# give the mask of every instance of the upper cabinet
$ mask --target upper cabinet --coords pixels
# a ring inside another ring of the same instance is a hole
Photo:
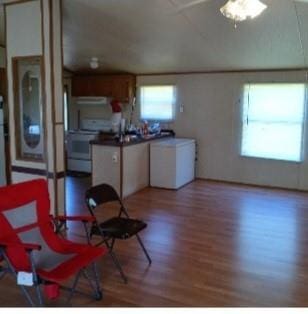
[[[74,76],[72,80],[72,96],[76,97],[89,96],[93,96],[98,97],[100,96],[111,97],[121,102],[129,102],[135,95],[136,77],[133,75],[107,75],[85,76]]]
[[[76,96],[74,97],[81,96],[88,96],[91,94],[90,83],[89,77],[81,76],[76,77],[75,75],[72,80],[72,96]]]
[[[136,83],[136,77],[132,75],[117,75],[112,77],[111,78],[111,97],[120,101],[121,102],[127,102],[132,99],[135,95]]]

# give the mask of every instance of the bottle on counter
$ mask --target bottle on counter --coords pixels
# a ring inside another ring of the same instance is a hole
[[[145,119],[143,126],[143,135],[148,135],[149,131],[148,127],[148,123]]]
[[[124,134],[125,132],[126,121],[125,118],[122,118],[120,124],[120,133]]]

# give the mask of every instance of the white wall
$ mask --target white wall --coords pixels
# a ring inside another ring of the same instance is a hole
[[[291,188],[308,190],[308,136],[306,137],[305,150],[305,160],[301,163],[297,163],[240,157],[241,117],[240,113],[241,107],[241,92],[243,84],[249,82],[305,82],[305,72],[297,72],[271,72],[204,74],[186,75],[144,76],[137,77],[137,85],[156,84],[175,84],[178,89],[177,113],[175,122],[170,126],[174,128],[178,137],[188,137],[197,139],[198,147],[197,177],[210,179]],[[179,113],[179,104],[184,104],[184,113]]]
[[[5,68],[5,48],[1,47],[0,48],[0,68]]]
[[[40,1],[32,1],[6,6],[6,32],[7,48],[6,52],[8,57],[7,71],[8,83],[8,96],[9,112],[14,113],[14,103],[13,69],[12,58],[23,56],[36,56],[41,55],[43,51],[41,29],[41,6]],[[11,162],[13,166],[17,166],[40,169],[46,169],[46,164],[43,162],[31,162],[17,159],[16,153],[15,132],[15,119],[13,114],[9,114],[9,121],[10,143]],[[14,175],[11,176],[14,180]]]
[[[18,173],[12,172],[13,183],[16,181],[27,180],[31,177],[36,179],[35,170],[46,170],[46,175],[48,171],[48,181],[52,212],[58,214],[65,212],[65,198],[64,181],[62,175],[65,168],[64,153],[64,128],[63,121],[62,60],[61,32],[62,28],[61,9],[61,0],[52,0],[52,7],[49,0],[30,0],[32,1],[14,2],[9,4],[5,7],[6,21],[6,34],[8,90],[8,100],[10,111],[9,121],[10,135],[11,165],[21,167],[28,168],[28,169]],[[39,162],[24,160],[20,160],[16,153],[15,133],[16,129],[14,114],[14,110],[15,102],[14,98],[13,69],[13,57],[25,57],[27,56],[42,56],[44,67],[42,82],[45,84],[42,87],[45,92],[42,114],[44,117],[44,143],[45,153],[44,160]],[[27,175],[30,167],[32,170],[32,175]]]

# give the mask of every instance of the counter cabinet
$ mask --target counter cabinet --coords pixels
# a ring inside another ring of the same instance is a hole
[[[139,142],[133,145],[117,144],[119,145],[113,144],[108,141],[99,143],[98,141],[93,141],[91,145],[92,147],[92,184],[93,186],[105,183],[112,185],[117,191],[121,198],[124,198],[140,190],[149,186],[150,180],[150,143],[153,141],[163,140],[165,138],[170,138],[172,135],[156,138],[150,141]]]

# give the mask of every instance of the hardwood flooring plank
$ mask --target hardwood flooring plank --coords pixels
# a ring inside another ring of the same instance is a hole
[[[135,240],[119,241],[115,248],[124,270],[128,277],[128,284],[123,283],[109,256],[103,257],[98,263],[105,298],[99,302],[83,297],[74,298],[73,304],[77,306],[118,306],[122,307],[143,306],[215,306],[252,306],[256,307],[271,306],[308,306],[307,290],[308,286],[308,197],[306,193],[197,180],[178,191],[148,188],[124,200],[132,217],[140,218],[148,223],[148,228],[142,232],[142,238],[154,262],[149,268],[143,253]],[[88,213],[84,202],[84,194],[90,183],[89,178],[68,178],[67,185],[68,215]],[[0,280],[0,306],[22,306],[27,305],[11,277]],[[85,241],[82,226],[77,223],[69,223],[68,238],[81,242]],[[111,215],[115,208],[112,204],[96,213],[100,219]],[[81,288],[88,289],[86,282],[82,281]],[[54,304],[60,305],[63,297]]]

